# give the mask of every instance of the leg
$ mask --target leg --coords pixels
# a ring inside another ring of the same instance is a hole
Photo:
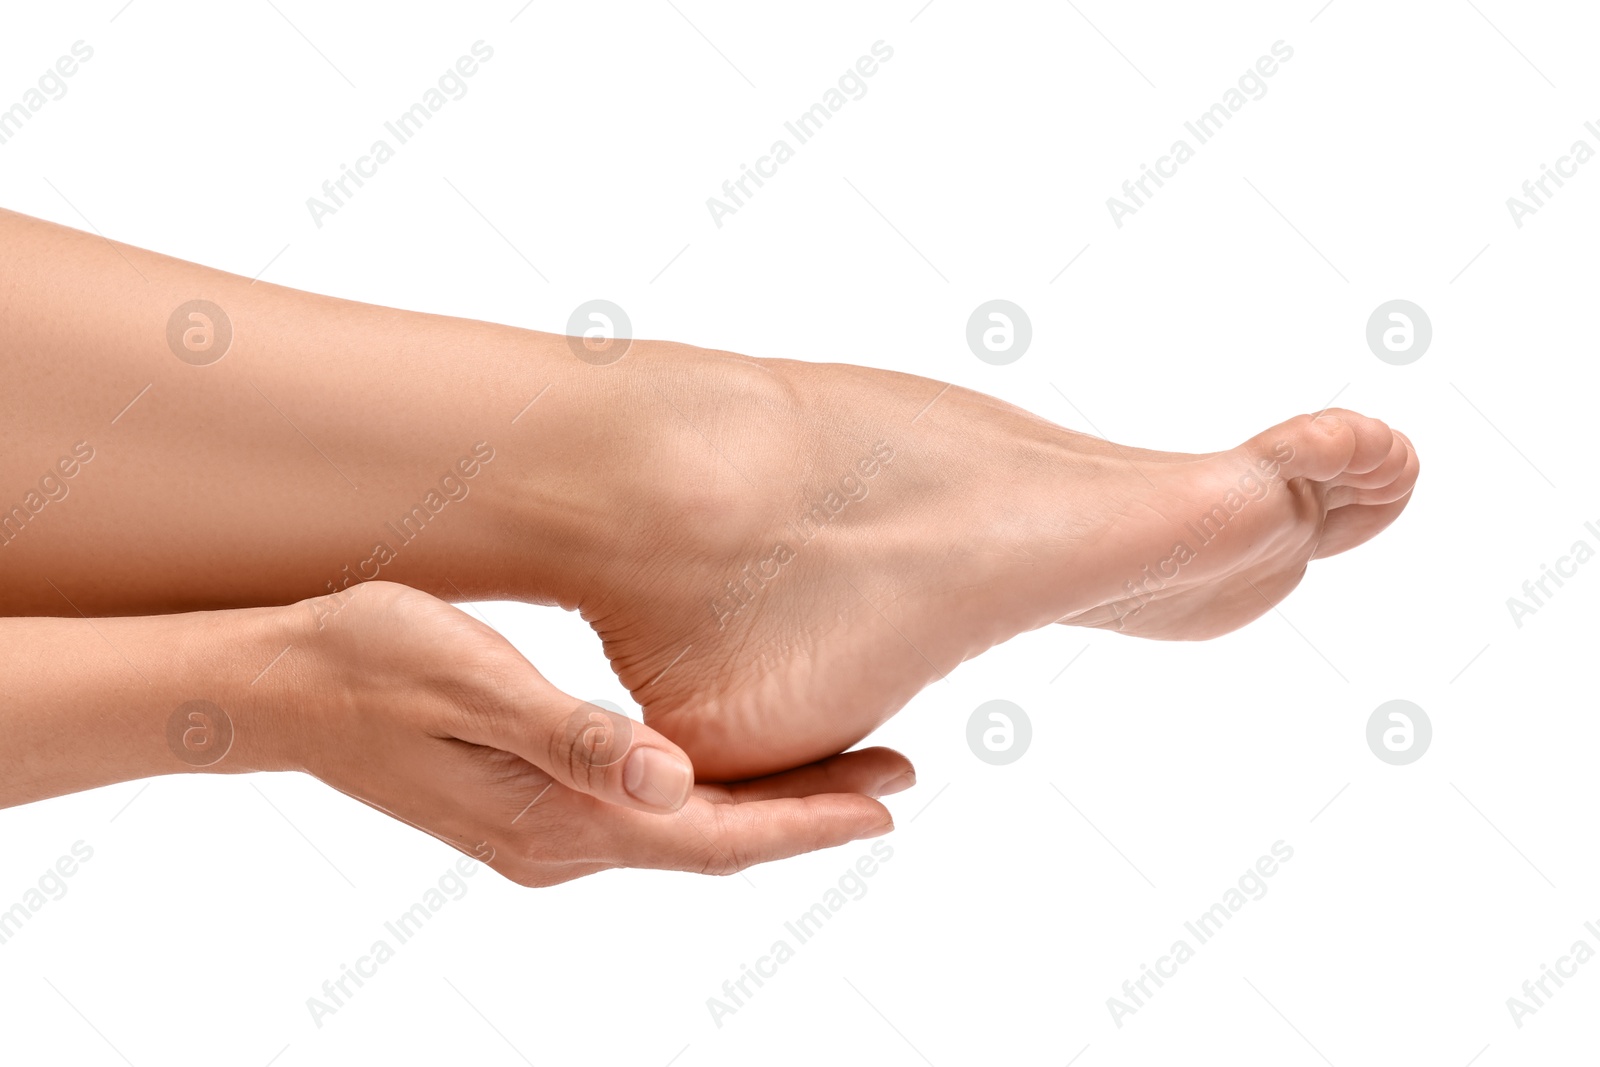
[[[636,342],[620,361],[598,366],[576,357],[563,338],[359,305],[259,285],[13,216],[0,216],[13,256],[0,271],[9,306],[0,342],[22,354],[24,372],[4,453],[6,484],[16,485],[154,379],[149,395],[111,427],[63,515],[41,511],[1,551],[5,604],[14,612],[109,612],[288,601],[378,576],[449,597],[507,596],[581,609],[649,720],[686,748],[703,776],[743,777],[805,762],[850,746],[954,665],[1020,632],[1059,621],[1160,638],[1206,638],[1247,623],[1293,590],[1311,558],[1344,550],[1377,533],[1403,509],[1418,470],[1410,442],[1381,423],[1346,411],[1289,420],[1228,451],[1195,455],[1141,451],[1070,432],[995,399],[913,376],[842,365],[760,360],[659,342]],[[169,311],[198,294],[229,310],[237,349],[209,367],[190,366],[167,350]],[[480,441],[494,452],[473,477],[439,477]]]

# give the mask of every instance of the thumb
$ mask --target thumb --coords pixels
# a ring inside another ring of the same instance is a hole
[[[495,744],[549,773],[559,784],[608,802],[650,812],[676,812],[687,801],[694,785],[694,771],[690,759],[679,747],[649,727],[611,707],[579,700],[553,687],[541,677],[517,707],[508,708],[499,719]]]

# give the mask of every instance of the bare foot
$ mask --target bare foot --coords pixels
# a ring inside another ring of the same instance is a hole
[[[605,547],[555,598],[582,610],[650,724],[686,749],[703,777],[734,780],[809,762],[852,746],[953,666],[1019,633],[1058,622],[1162,639],[1204,639],[1238,628],[1267,611],[1296,587],[1311,559],[1349,550],[1397,518],[1418,476],[1418,459],[1409,441],[1383,423],[1342,409],[1290,419],[1225,452],[1189,455],[1128,448],[1069,431],[993,398],[922,378],[852,366],[770,361],[638,341],[627,359],[594,375],[628,419],[574,420],[561,431],[572,461],[592,471],[623,471],[624,484],[565,486],[579,513],[608,517],[591,543]]]

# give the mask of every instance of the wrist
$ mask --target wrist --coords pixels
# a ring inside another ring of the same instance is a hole
[[[172,694],[166,717],[167,748],[182,770],[224,774],[300,770],[305,703],[320,697],[317,663],[304,603],[277,607],[229,610],[181,616],[196,628],[182,643],[183,668],[176,676],[198,682]]]

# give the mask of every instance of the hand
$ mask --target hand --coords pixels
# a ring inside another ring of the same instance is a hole
[[[371,806],[472,854],[520,884],[542,887],[614,867],[651,867],[727,875],[754,864],[888,832],[893,820],[874,797],[910,785],[911,765],[886,748],[855,752],[768,777],[729,785],[695,785],[683,751],[650,728],[555,690],[505,639],[453,606],[406,587],[376,581],[282,610],[299,613],[300,638],[274,681],[293,710],[279,731],[283,765],[301,769]]]

